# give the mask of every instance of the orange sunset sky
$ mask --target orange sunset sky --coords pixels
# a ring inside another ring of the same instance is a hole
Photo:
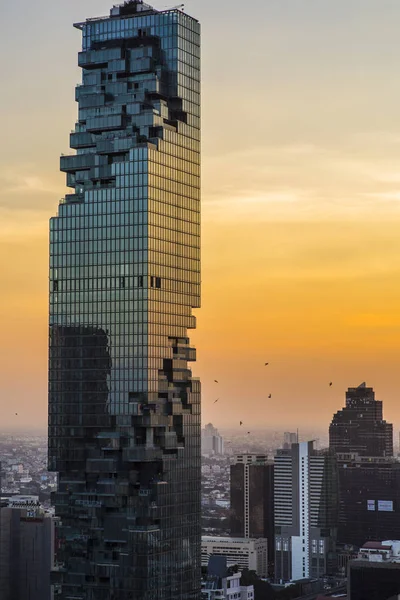
[[[343,405],[345,388],[367,381],[385,403],[385,417],[399,427],[398,383],[400,351],[400,5],[399,0],[252,0],[187,0],[186,11],[201,19],[203,32],[203,307],[198,313],[198,329],[192,336],[200,357],[194,371],[203,380],[203,420],[222,428],[237,425],[240,419],[259,428],[327,427],[334,411]],[[69,153],[68,140],[77,112],[73,91],[80,75],[76,64],[81,35],[72,28],[72,22],[108,13],[110,3],[104,0],[35,1],[15,0],[0,5],[1,94],[0,195],[1,346],[0,381],[1,427],[45,427],[47,408],[47,314],[48,222],[65,192],[63,175],[58,170],[60,153]],[[156,0],[156,9],[173,5]]]

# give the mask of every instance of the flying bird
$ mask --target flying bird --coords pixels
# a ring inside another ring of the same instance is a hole
[[[216,380],[213,381],[218,384],[219,382]]]
[[[219,398],[215,400],[214,403],[214,404],[218,402],[219,400]]]
[[[331,388],[333,384],[333,382],[330,382],[329,385]]]
[[[251,432],[249,431],[246,433],[251,434]]]
[[[15,416],[18,416],[18,413],[15,413]]]
[[[270,364],[267,362],[266,361],[265,366],[268,366]]]
[[[240,420],[240,426],[244,425],[243,424],[242,420],[241,422]]]
[[[268,398],[271,399],[272,398],[272,394],[269,394]]]

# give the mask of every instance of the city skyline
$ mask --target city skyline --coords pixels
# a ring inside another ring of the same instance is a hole
[[[199,315],[199,327],[193,340],[199,350],[195,373],[203,379],[203,422],[232,428],[242,419],[252,428],[263,418],[267,424],[307,425],[309,410],[319,426],[326,428],[333,412],[340,408],[346,388],[366,379],[385,403],[385,415],[397,430],[396,359],[400,344],[397,308],[400,297],[398,278],[399,175],[400,127],[397,113],[400,90],[395,73],[400,46],[396,30],[400,9],[395,1],[384,1],[384,9],[371,0],[332,4],[324,0],[314,5],[299,0],[268,4],[256,0],[252,6],[251,26],[243,28],[241,3],[188,0],[185,10],[202,20],[205,43],[203,67],[204,131],[203,210],[203,309]],[[1,315],[5,351],[0,373],[3,427],[46,427],[47,331],[47,220],[65,192],[62,175],[56,174],[59,151],[68,153],[68,135],[76,110],[71,91],[80,78],[72,58],[79,45],[79,36],[69,26],[91,14],[107,14],[108,2],[74,1],[64,6],[50,6],[42,0],[33,5],[22,0],[4,8],[4,35],[0,43],[4,54],[12,43],[16,54],[5,66],[5,90],[0,100],[7,142],[0,151],[1,263],[4,290]],[[227,45],[221,41],[220,30],[241,43]],[[21,8],[24,22],[15,27]],[[55,126],[43,126],[49,119]]]

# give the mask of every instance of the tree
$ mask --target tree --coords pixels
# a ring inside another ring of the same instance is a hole
[[[255,600],[276,600],[275,590],[273,588],[268,582],[262,580],[256,575],[255,571],[250,571],[247,569],[242,569],[241,585],[245,586],[254,585],[254,594]]]
[[[242,572],[241,585],[245,586],[252,585],[254,586],[254,592],[255,600],[293,600],[301,595],[301,589],[299,585],[292,585],[280,590],[275,590],[271,584],[259,578],[255,572],[247,569],[243,569]]]

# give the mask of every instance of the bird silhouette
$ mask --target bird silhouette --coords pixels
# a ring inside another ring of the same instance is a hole
[[[251,432],[249,431],[246,433],[251,434]]]
[[[329,385],[331,388],[333,384],[333,382],[330,382]]]
[[[218,402],[219,400],[219,398],[215,400],[214,403],[214,404]]]
[[[15,413],[15,416],[18,416],[18,413]]]
[[[271,399],[272,398],[272,394],[269,394],[268,398]]]
[[[270,364],[267,362],[266,361],[265,366],[268,366]]]
[[[218,384],[219,382],[216,380],[213,381]]]
[[[243,424],[242,420],[241,422],[240,420],[240,426],[244,425]]]

